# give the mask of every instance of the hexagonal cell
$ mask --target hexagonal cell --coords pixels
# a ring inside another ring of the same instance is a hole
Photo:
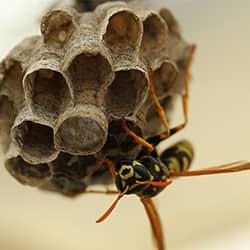
[[[11,130],[11,137],[15,145],[17,150],[20,154],[24,160],[32,164],[45,163],[49,161],[54,160],[57,156],[59,152],[54,148],[53,133],[53,128],[49,123],[32,115],[29,110],[23,110],[17,117]]]
[[[133,159],[134,158],[135,158],[138,152],[142,145],[138,145],[123,129],[121,125],[121,120],[113,120],[109,125],[109,129],[108,136],[107,140],[102,151],[110,158],[115,157],[114,161],[115,160],[119,159],[119,157],[124,157]],[[131,120],[127,120],[127,125],[131,131],[132,131],[137,135],[141,136],[142,134],[142,128],[140,128],[138,124]]]
[[[151,12],[146,15],[148,16],[143,17],[143,35],[141,47],[141,50],[146,52],[152,50],[166,47],[167,45],[168,33],[168,29],[166,24],[162,18],[157,14],[153,12]]]
[[[20,62],[13,60],[9,60],[8,62],[4,63],[3,64],[4,69],[5,67],[4,77],[2,81],[1,92],[3,94],[9,97],[9,99],[13,101],[16,110],[17,109],[21,109],[19,108],[23,105],[24,99],[24,94],[22,84],[23,74],[23,70]]]
[[[91,105],[80,105],[68,110],[62,115],[59,118],[57,125],[55,129],[55,142],[56,148],[62,151],[67,152],[74,155],[84,155],[93,154],[101,150],[106,140],[107,136],[108,123],[107,118],[101,110],[95,106]]]
[[[129,69],[127,70],[123,70],[117,71],[113,83],[109,86],[105,100],[106,100],[107,110],[108,108],[109,112],[118,117],[125,116],[129,116],[133,114],[138,107],[142,102],[147,94],[148,82],[145,72],[141,71],[138,69]]]
[[[66,8],[62,9],[59,9],[53,10],[49,12],[42,18],[41,25],[41,31],[44,37],[44,42],[46,43],[50,43],[54,45],[59,45],[59,46],[63,45],[65,41],[69,39],[69,38],[73,32],[73,21],[75,17],[76,19],[77,14],[75,10],[74,9]]]
[[[98,101],[98,95],[102,95],[106,84],[107,84],[113,79],[113,74],[111,66],[108,60],[104,56],[99,53],[92,54],[88,52],[82,53],[75,56],[70,65],[68,69],[73,84],[74,92],[76,103],[80,102],[83,103],[89,103],[96,104]]]
[[[10,129],[14,121],[15,117],[15,111],[13,102],[9,100],[10,99],[6,96],[2,95],[1,97],[0,95],[0,142],[4,152],[7,150],[10,144]]]
[[[144,132],[147,138],[148,137],[158,134],[165,131],[161,121],[156,109],[155,105],[152,103],[148,108],[145,125]],[[159,100],[165,111],[165,113],[169,122],[171,121],[173,105],[173,98],[170,96],[164,96],[166,97],[159,98]]]
[[[171,10],[165,9],[167,8],[163,8],[159,10],[159,13],[160,15],[165,21],[168,26],[168,28],[169,32],[179,37],[180,37],[180,30],[179,25],[177,21],[173,15],[170,11]]]
[[[142,25],[139,18],[132,11],[124,9],[113,13],[108,17],[108,23],[104,34],[103,35],[103,40],[106,46],[111,49],[119,51],[134,50],[138,48],[141,41],[142,29]]]
[[[54,174],[63,173],[76,179],[81,179],[85,177],[94,172],[96,163],[97,163],[97,159],[96,157],[92,155],[84,156],[76,156],[66,153],[61,152],[57,159],[56,160],[52,162],[52,171]]]
[[[168,95],[168,91],[172,88],[176,81],[178,73],[178,69],[175,63],[174,63],[169,60],[164,60],[154,72],[154,76],[156,84],[156,92],[157,96],[161,97],[166,96]]]
[[[54,187],[58,191],[63,193],[66,195],[71,195],[79,193],[84,192],[86,188],[86,184],[83,179],[89,175],[94,172],[95,166],[97,160],[95,156],[75,156],[65,153],[61,153],[56,160],[52,162],[52,168],[53,176],[51,182]]]
[[[45,61],[41,62],[38,62],[31,67],[26,74],[24,78],[24,89],[28,105],[30,106],[33,112],[38,113],[44,113],[48,115],[52,116],[56,118],[60,113],[64,111],[71,101],[72,95],[70,92],[70,87],[65,75],[62,74],[56,65],[46,65]]]
[[[24,161],[20,156],[15,156],[17,157],[11,157],[5,161],[5,165],[10,174],[20,182],[23,184],[27,184],[33,186],[39,186],[46,182],[47,182],[50,177],[50,170],[47,164],[44,164],[32,165]]]

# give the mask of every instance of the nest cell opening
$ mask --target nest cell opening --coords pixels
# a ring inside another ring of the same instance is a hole
[[[142,44],[141,46],[142,50],[153,50],[161,48],[165,48],[167,44],[168,30],[167,26],[163,19],[158,15],[153,13],[152,13],[144,20],[143,24],[143,28],[144,32],[143,33]]]
[[[6,167],[12,176],[14,177],[22,183],[24,184],[35,185],[35,186],[40,184],[40,181],[42,181],[50,177],[50,170],[47,164],[42,164],[32,165],[26,162],[19,156],[8,159],[5,163]]]
[[[5,88],[6,93],[13,102],[15,106],[19,106],[23,103],[24,99],[24,95],[22,83],[23,75],[23,70],[21,65],[20,62],[16,61],[11,61],[12,64],[5,74],[5,77],[3,81],[4,85],[4,90]]]
[[[179,36],[179,26],[177,21],[173,15],[168,9],[164,8],[162,9],[161,9],[159,13],[162,18],[163,18],[167,25],[170,33],[174,34],[175,35]]]
[[[84,116],[76,115],[69,118],[63,121],[56,133],[55,136],[56,143],[58,148],[62,151],[70,153],[74,155],[86,155],[95,153],[101,150],[106,140],[107,132],[105,126],[102,126],[102,122],[101,122],[88,116]]]
[[[60,174],[54,174],[51,180],[51,182],[55,189],[59,192],[64,193],[62,194],[67,195],[71,196],[74,195],[79,194],[85,191],[86,187],[86,184],[82,181],[78,179],[76,179],[72,177],[62,173],[58,173]]]
[[[89,99],[83,94],[87,90],[92,90],[98,92],[103,85],[110,81],[112,77],[112,71],[111,66],[106,58],[100,54],[83,53],[76,56],[73,60],[69,68],[69,73],[73,83],[74,93],[76,99]]]
[[[41,30],[44,36],[44,40],[45,42],[58,43],[64,43],[70,34],[69,34],[71,29],[72,23],[72,16],[65,12],[65,11],[60,10],[56,10],[51,12],[47,17],[46,15],[43,21],[42,20],[42,25]]]
[[[147,79],[144,73],[138,70],[134,69],[128,70],[123,70],[116,72],[115,78],[112,84],[109,86],[106,98],[106,102],[108,110],[112,113],[117,116],[128,116],[133,114],[135,110],[142,102],[146,94],[148,83]]]
[[[124,130],[121,125],[121,121],[119,120],[114,120],[109,124],[109,128],[108,137],[103,150],[112,156],[112,152],[115,155],[117,155],[117,150],[119,156],[119,151],[123,152],[127,152],[132,150],[136,147],[138,146],[138,145],[131,136],[128,135]],[[142,136],[142,129],[133,122],[127,120],[126,122],[129,129],[139,136]]]
[[[161,65],[154,73],[154,77],[157,84],[157,95],[160,96],[164,93],[166,93],[167,95],[168,90],[172,87],[175,82],[177,78],[178,72],[177,66],[173,63],[169,61],[166,61],[161,64]]]
[[[103,39],[107,47],[111,48],[112,49],[122,49],[122,50],[130,48],[135,49],[138,47],[140,42],[142,30],[142,26],[139,19],[136,15],[131,12],[127,11],[121,11],[117,13],[110,17],[106,30],[105,34],[103,35]]]
[[[27,95],[30,100],[31,107],[33,111],[38,112],[44,112],[49,113],[55,116],[57,116],[66,109],[71,99],[69,89],[65,79],[63,75],[56,71],[49,69],[41,69],[28,75],[25,81],[25,86],[26,84],[25,90]]]
[[[93,165],[95,165],[97,161],[96,157],[92,155],[84,156],[75,156],[65,153],[61,152],[58,157],[54,162],[53,160],[53,172],[56,173],[62,173],[66,175],[70,176],[76,179],[80,179],[85,177],[89,175],[89,168],[93,168]]]
[[[10,143],[10,129],[13,124],[15,117],[15,112],[14,105],[12,101],[10,101],[8,97],[4,95],[0,96],[0,142],[2,145],[4,151],[7,150]]]
[[[16,144],[21,151],[21,154],[26,157],[39,160],[49,157],[55,153],[56,151],[54,147],[53,136],[53,132],[52,128],[45,125],[40,124],[32,122],[33,121],[25,121],[13,129],[14,134],[13,132],[14,137],[13,138]]]

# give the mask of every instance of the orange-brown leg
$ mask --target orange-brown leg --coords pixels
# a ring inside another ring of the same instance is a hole
[[[107,164],[108,167],[112,177],[113,182],[115,182],[115,174],[116,176],[115,171],[115,167],[113,162],[109,159],[105,157],[103,158],[102,158],[98,161],[98,165],[100,166],[104,164]]]
[[[157,210],[151,198],[141,198],[141,202],[143,203],[145,209],[150,222],[153,235],[156,245],[158,250],[164,250],[165,248],[164,243],[164,239],[162,227],[160,218]]]
[[[182,97],[182,105],[184,118],[184,122],[171,129],[169,128],[169,124],[168,122],[166,113],[164,109],[158,99],[155,89],[155,83],[153,75],[153,72],[151,68],[148,69],[149,79],[149,87],[150,85],[149,91],[152,99],[155,104],[157,112],[162,123],[164,127],[164,132],[158,136],[156,136],[156,141],[157,141],[168,138],[168,137],[173,135],[182,129],[187,125],[188,121],[188,112],[189,90],[189,71],[191,66],[193,55],[197,46],[193,45],[189,53],[184,69],[184,83],[185,93]],[[122,126],[126,133],[130,136],[139,144],[143,145],[147,150],[151,152],[154,150],[154,146],[136,134],[128,128],[125,118],[122,118]]]
[[[119,192],[115,190],[111,190],[107,189],[105,190],[95,190],[89,189],[91,190],[87,190],[83,193],[89,194],[87,193],[98,194],[103,194],[114,195],[119,193]]]
[[[181,124],[175,127],[170,130],[170,136],[176,133],[182,129],[187,125],[188,121],[188,112],[189,94],[189,89],[190,69],[194,53],[196,49],[196,45],[193,45],[188,55],[186,63],[184,67],[184,88],[185,92],[183,96],[182,97],[182,105],[184,118],[184,122]]]
[[[160,103],[158,98],[156,94],[155,87],[155,83],[152,69],[150,68],[148,69],[149,79],[149,92],[154,103],[156,108],[156,110],[162,123],[164,127],[164,131],[161,135],[162,138],[166,138],[169,137],[170,133],[170,130],[168,121],[166,113],[164,109]]]
[[[154,147],[149,143],[141,137],[137,135],[131,130],[128,127],[126,121],[124,117],[121,118],[121,123],[122,127],[127,134],[134,139],[137,143],[142,145],[146,148],[147,148],[148,151],[151,152],[154,150]]]

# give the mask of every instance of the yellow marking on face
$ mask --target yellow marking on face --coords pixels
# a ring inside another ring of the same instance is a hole
[[[132,165],[133,166],[134,166],[138,165],[143,166],[141,163],[135,160],[133,160]]]
[[[170,171],[175,172],[180,172],[181,168],[181,167],[179,162],[176,158],[172,157],[168,160],[171,162],[168,163],[168,167]]]
[[[119,171],[119,176],[120,176],[122,180],[126,180],[134,176],[134,170],[132,166],[130,165],[122,165]],[[123,175],[123,171],[126,171],[124,170],[128,170],[128,173],[124,174]]]
[[[159,165],[155,164],[154,167],[154,168],[156,172],[160,172],[160,170],[161,170]]]
[[[139,179],[143,177],[141,176],[140,176],[136,171],[135,174],[136,179]]]

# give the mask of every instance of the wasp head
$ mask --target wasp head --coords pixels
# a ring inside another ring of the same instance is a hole
[[[118,162],[115,167],[116,180],[116,184],[117,188],[120,192],[123,192],[127,187],[128,189],[129,190],[125,193],[128,194],[137,194],[141,192],[141,191],[148,185],[142,182],[147,182],[151,180],[151,178],[150,174],[147,169],[143,164],[138,161],[134,160],[127,160],[123,159]]]

